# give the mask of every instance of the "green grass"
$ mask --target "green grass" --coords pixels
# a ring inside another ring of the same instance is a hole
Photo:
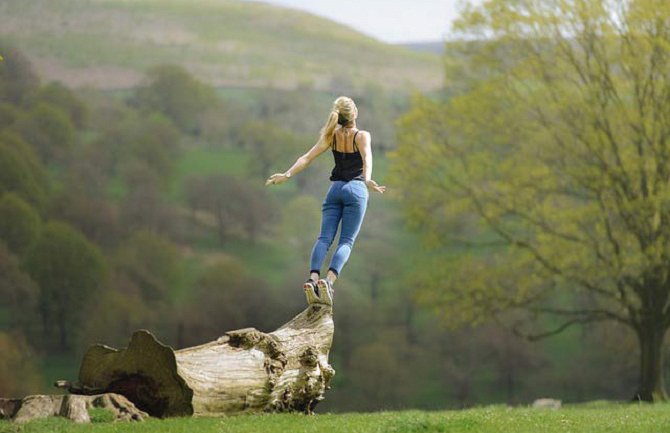
[[[276,433],[410,433],[414,432],[467,433],[588,433],[660,433],[670,431],[670,406],[666,404],[648,405],[606,403],[568,406],[556,411],[525,408],[511,408],[504,406],[491,406],[458,411],[439,411],[435,412],[413,411],[309,415],[295,414],[276,414],[248,415],[219,418],[181,418],[161,420],[153,419],[140,423],[98,423],[90,425],[76,425],[64,419],[52,419],[33,421],[20,428],[6,422],[0,423],[0,432],[130,432],[147,432],[250,433],[255,432]]]
[[[200,176],[221,173],[237,176],[244,176],[248,170],[250,156],[248,151],[241,149],[233,149],[217,148],[213,149],[203,148],[195,148],[187,151],[179,160],[176,165],[175,174],[171,180],[172,184],[171,189],[171,199],[175,201],[179,201],[183,199],[183,188],[185,180],[190,176],[196,175]]]

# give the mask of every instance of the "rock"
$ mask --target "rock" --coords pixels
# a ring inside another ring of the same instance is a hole
[[[532,405],[533,408],[552,409],[556,410],[560,408],[562,403],[561,400],[554,399],[548,398],[541,398],[535,400]]]

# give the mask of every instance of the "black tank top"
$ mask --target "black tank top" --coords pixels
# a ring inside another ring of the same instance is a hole
[[[364,180],[363,167],[363,162],[362,157],[355,143],[355,138],[359,131],[356,131],[353,140],[354,152],[338,152],[335,148],[337,134],[333,136],[332,150],[334,158],[335,166],[332,171],[330,178],[331,181],[341,181]]]

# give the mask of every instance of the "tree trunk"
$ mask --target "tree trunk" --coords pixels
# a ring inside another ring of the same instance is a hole
[[[66,382],[61,385],[76,394],[114,392],[125,396],[139,408],[153,416],[217,415],[247,412],[274,411],[300,411],[311,414],[315,406],[322,399],[334,372],[327,359],[332,342],[334,328],[331,306],[313,304],[277,330],[267,334],[251,328],[227,332],[217,340],[201,345],[175,351],[159,342],[147,331],[141,330],[134,333],[127,348],[118,350],[102,345],[91,346],[84,357],[79,371],[79,382],[72,384]]]
[[[634,396],[634,400],[639,400],[651,402],[667,400],[667,395],[665,388],[663,370],[663,343],[666,330],[655,323],[644,326],[637,332],[640,346],[640,371],[639,388]]]

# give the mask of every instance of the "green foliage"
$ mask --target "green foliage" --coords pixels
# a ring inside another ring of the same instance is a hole
[[[670,125],[670,112],[664,96],[670,81],[664,72],[670,63],[670,25],[657,17],[670,15],[668,2],[651,1],[633,2],[617,8],[605,1],[532,1],[521,4],[491,0],[469,9],[457,25],[460,31],[471,36],[491,35],[485,40],[452,44],[452,51],[461,64],[446,73],[455,83],[445,103],[419,97],[401,125],[400,147],[395,154],[395,182],[405,198],[409,218],[430,238],[437,250],[451,247],[450,253],[431,264],[436,273],[417,276],[424,303],[445,308],[445,320],[455,325],[489,319],[508,309],[554,316],[554,328],[544,333],[533,320],[528,324],[532,331],[520,330],[535,337],[551,335],[571,325],[611,319],[637,330],[641,343],[642,375],[640,389],[645,400],[665,393],[659,372],[662,361],[660,346],[670,321],[670,311],[664,307],[670,294],[669,275],[660,270],[670,268],[670,147],[665,135]]]
[[[97,247],[90,242],[79,232],[66,223],[58,221],[49,221],[43,227],[39,237],[26,252],[23,267],[39,285],[39,309],[43,325],[43,331],[47,340],[56,331],[59,340],[55,341],[62,348],[68,348],[73,333],[85,315],[83,308],[99,289],[107,276],[106,262]]]
[[[127,149],[130,155],[148,167],[166,183],[171,174],[174,167],[174,160],[179,156],[179,146],[180,136],[179,132],[170,121],[163,116],[156,114],[151,114],[146,119],[141,119],[136,125],[136,129]]]
[[[309,136],[302,136],[269,122],[257,121],[252,121],[247,123],[241,128],[240,137],[241,142],[248,150],[252,157],[250,160],[251,168],[250,173],[256,174],[260,178],[264,179],[270,176],[273,165],[275,165],[277,160],[288,160],[290,156],[299,155],[307,152],[312,143]]]
[[[33,94],[27,98],[26,104],[32,106],[37,105],[42,102],[59,108],[66,112],[74,126],[79,129],[83,129],[87,125],[89,113],[88,108],[74,93],[73,91],[58,82],[52,82],[41,87]]]
[[[22,338],[2,332],[0,332],[0,352],[2,355],[0,358],[0,395],[16,398],[35,391],[39,389],[39,383],[40,379],[39,375],[32,351],[27,344]]]
[[[20,268],[19,259],[7,249],[4,243],[0,242],[0,285],[0,298],[3,302],[0,307],[0,315],[7,307],[9,315],[3,328],[14,332],[21,333],[30,340],[37,335],[38,327],[35,318],[39,288],[31,278]]]
[[[32,206],[19,197],[16,193],[11,192],[5,194],[0,197],[0,237],[14,253],[20,254],[24,252],[37,237],[41,221],[39,215]]]
[[[147,302],[160,302],[165,300],[175,282],[179,280],[181,272],[177,249],[174,244],[160,235],[143,229],[132,234],[130,238],[121,245],[115,255],[115,269],[119,277],[136,287],[137,294]]]
[[[154,171],[149,169],[142,162],[135,160],[130,160],[124,168],[122,174],[128,191],[121,201],[119,211],[119,219],[123,230],[127,233],[141,229],[147,229],[170,234],[174,229],[176,214],[176,209],[170,206],[163,191],[164,181]]]
[[[214,218],[214,223],[218,230],[219,240],[222,245],[231,234],[241,232],[247,235],[250,241],[255,242],[260,235],[268,231],[276,213],[276,205],[273,200],[262,187],[236,177],[224,174],[214,174],[206,176],[195,176],[188,179],[185,186],[185,197],[192,210],[203,210],[211,214]]]
[[[15,105],[19,105],[25,96],[29,94],[37,88],[39,84],[39,80],[32,67],[24,54],[14,47],[10,46],[4,42],[0,40],[0,52],[4,58],[0,63],[0,103],[9,103]]]
[[[189,345],[200,344],[201,338],[215,339],[222,329],[237,329],[245,326],[245,322],[248,317],[255,317],[258,322],[254,326],[260,329],[268,330],[276,321],[277,312],[276,299],[268,288],[266,282],[259,278],[248,273],[242,262],[232,258],[224,256],[209,264],[195,283],[191,291],[189,301],[180,307],[181,316],[182,336],[181,344]]]
[[[19,117],[20,113],[19,109],[16,106],[9,103],[0,103],[0,131],[8,127],[13,125]]]
[[[3,131],[0,135],[0,194],[8,192],[14,192],[39,209],[45,201],[48,189],[46,173],[42,165],[29,145],[18,136]]]
[[[306,234],[314,234],[315,237],[319,232],[321,216],[321,201],[310,195],[301,194],[294,197],[283,206],[282,213],[282,219],[280,231],[286,246],[296,251],[298,257],[309,257],[315,238]]]
[[[84,348],[102,342],[113,347],[123,347],[127,345],[129,336],[137,329],[149,329],[163,340],[170,337],[173,326],[174,312],[164,300],[155,299],[145,300],[135,281],[129,280],[125,274],[121,275],[113,273],[109,286],[95,296],[89,304],[86,324],[77,335],[77,347]],[[66,371],[69,378],[77,372],[71,371],[79,365],[80,359],[69,359],[67,367],[58,371],[62,378]]]
[[[47,213],[51,218],[65,221],[74,226],[99,246],[114,246],[120,241],[120,236],[124,229],[120,224],[117,210],[113,203],[106,199],[104,188],[104,174],[100,173],[94,166],[83,163],[78,164],[74,164],[65,175],[62,189],[50,197]]]
[[[18,259],[7,248],[0,251],[0,312],[0,330],[21,334],[44,354],[36,354],[43,378],[40,392],[52,392],[53,379],[76,378],[80,351],[94,342],[123,348],[133,330],[144,327],[175,348],[215,339],[224,330],[249,326],[271,331],[305,306],[302,290],[310,250],[318,230],[320,207],[333,159],[328,153],[278,189],[264,188],[252,146],[241,146],[241,133],[251,119],[268,131],[265,152],[277,151],[269,171],[282,171],[312,144],[334,97],[307,81],[295,89],[219,88],[222,103],[206,113],[201,136],[184,136],[167,117],[154,111],[141,113],[127,104],[134,90],[103,92],[79,89],[75,93],[91,108],[87,131],[77,131],[77,143],[69,157],[45,173],[38,161],[34,166],[54,186],[45,206],[37,207],[45,220],[66,220],[111,257],[111,278],[77,307],[87,319],[68,326],[70,350],[54,357],[52,332],[44,346],[39,337],[42,316],[36,306],[40,289],[19,266]],[[319,411],[354,411],[412,407],[439,409],[497,402],[526,403],[538,395],[552,395],[572,402],[592,398],[627,398],[637,376],[635,335],[615,326],[568,332],[534,346],[490,325],[450,332],[441,327],[432,311],[445,311],[439,292],[429,290],[452,258],[468,250],[466,246],[436,243],[444,255],[422,249],[414,234],[404,229],[394,185],[385,196],[372,195],[365,222],[345,274],[338,282],[336,332],[330,358],[338,374]],[[406,87],[388,94],[380,88],[355,89],[353,79],[343,79],[339,85],[353,92],[360,109],[359,127],[371,130],[375,152],[374,177],[384,183],[388,162],[380,147],[391,148],[393,129],[388,123],[404,105]],[[449,60],[449,71],[463,67],[459,74],[450,72],[447,96],[461,96],[491,74],[454,59]],[[449,111],[440,107],[427,119],[415,116],[418,131],[407,159],[412,162],[440,131]],[[383,430],[417,430],[434,428],[435,422],[418,415],[390,426],[381,420],[368,421]],[[495,240],[495,235],[468,220],[457,222],[456,229],[483,241]],[[9,129],[40,92],[36,88],[20,107],[5,103]],[[32,153],[30,145],[4,131],[0,140],[24,161],[23,148]],[[32,180],[32,168],[23,161],[19,172],[14,163],[1,166],[0,179],[11,179],[17,172]],[[55,3],[11,2],[0,7],[45,11]],[[223,244],[217,232],[221,226],[211,201],[222,198]],[[201,430],[200,420],[187,420],[174,429]],[[131,57],[145,48],[137,47],[107,54]],[[485,257],[494,246],[469,249],[477,258]],[[451,273],[465,285],[483,278]],[[286,432],[306,427],[303,419],[285,425]],[[491,139],[505,149],[494,133],[484,129],[481,141]],[[277,146],[273,133],[297,136]],[[56,105],[64,109],[68,97],[56,90]],[[342,430],[347,418],[336,418],[328,428]],[[44,423],[46,429],[71,428],[71,424]],[[125,429],[129,424],[98,425],[92,428]],[[12,187],[17,195],[34,205],[30,195]],[[362,74],[359,64],[351,63],[352,77]],[[415,292],[429,301],[416,306]],[[454,317],[474,314],[465,310],[451,312]],[[435,199],[435,213],[447,206]],[[253,235],[249,222],[262,226]],[[565,296],[565,301],[584,302],[581,298]],[[137,230],[147,235],[141,242],[136,239]],[[141,1],[124,6],[139,9]],[[311,131],[311,139],[302,137],[302,131]],[[418,203],[424,191],[415,191]],[[460,126],[477,130],[465,121]],[[418,181],[411,176],[401,182]]]
[[[100,134],[84,150],[85,161],[96,166],[105,176],[125,182],[125,189],[132,189],[138,182],[147,177],[155,179],[158,183],[157,187],[164,189],[169,188],[169,179],[172,175],[181,151],[180,147],[181,133],[167,117],[157,112],[140,113],[133,112],[120,115],[118,122],[104,127]]]
[[[45,164],[64,161],[68,156],[74,144],[75,136],[75,129],[68,115],[63,109],[45,102],[40,102],[20,117],[16,123],[16,129],[26,141],[30,143],[39,155]]]
[[[162,65],[149,69],[148,74],[149,85],[138,89],[132,103],[142,109],[160,112],[173,121],[183,132],[196,135],[200,133],[201,125],[201,117],[205,111],[215,106],[216,102],[213,88],[195,79],[184,67],[176,65]]]

